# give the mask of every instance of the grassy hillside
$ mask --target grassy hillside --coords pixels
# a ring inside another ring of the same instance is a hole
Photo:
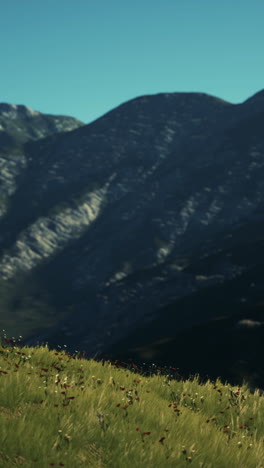
[[[87,360],[83,354],[71,355],[65,351],[49,350],[48,345],[31,348],[19,346],[19,342],[9,339],[4,335],[0,349],[0,467],[5,468],[21,465],[26,468],[51,466],[128,468],[136,466],[140,468],[183,467],[187,466],[213,468],[235,467],[262,468],[264,458],[264,398],[257,390],[253,395],[245,383],[239,389],[219,380],[201,383],[197,374],[193,379],[182,379],[175,368],[162,369],[152,364],[147,376],[130,360],[126,363],[102,359],[99,363],[93,359]]]

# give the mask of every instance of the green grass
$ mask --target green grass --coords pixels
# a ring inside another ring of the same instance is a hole
[[[85,352],[71,355],[66,351],[49,350],[48,346],[24,347],[15,340],[8,340],[5,335],[0,346],[0,468],[17,466],[32,467],[64,466],[71,468],[79,467],[144,468],[194,467],[219,468],[260,468],[264,466],[264,399],[257,390],[253,395],[245,382],[241,388],[233,387],[219,379],[201,384],[198,374],[190,380],[181,379],[174,368],[162,369],[152,364],[154,371],[147,377],[130,359],[128,363],[106,360],[85,359]]]

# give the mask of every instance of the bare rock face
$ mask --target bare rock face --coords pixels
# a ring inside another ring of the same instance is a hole
[[[99,353],[112,347],[134,333],[135,343],[137,330],[144,329],[145,338],[152,326],[172,306],[175,324],[164,326],[164,333],[176,333],[206,323],[219,315],[212,302],[197,309],[195,299],[203,290],[205,295],[217,287],[222,288],[240,281],[263,261],[262,244],[264,217],[264,140],[263,136],[264,102],[262,91],[243,103],[235,105],[203,93],[165,93],[140,97],[124,103],[88,126],[67,117],[44,116],[22,106],[0,105],[0,123],[4,128],[2,148],[15,147],[14,151],[4,149],[2,159],[0,150],[0,277],[3,284],[12,283],[17,275],[38,278],[46,285],[58,310],[67,304],[73,311],[44,333],[34,334],[29,344],[37,337],[55,341],[59,339],[74,349],[89,349]],[[258,300],[263,281],[256,272],[255,288],[243,286],[243,296],[239,287],[228,295],[228,304],[240,304],[242,296],[247,304]],[[179,305],[184,298],[194,298],[191,306],[184,311]],[[23,138],[18,137],[20,123],[15,123],[19,116],[25,115],[21,132]],[[227,297],[227,293],[220,293],[221,297]]]

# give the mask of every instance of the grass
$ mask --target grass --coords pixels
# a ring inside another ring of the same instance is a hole
[[[175,368],[158,368],[153,364],[146,374],[131,361],[127,363],[118,361],[85,359],[85,351],[72,356],[65,350],[50,350],[47,344],[29,348],[21,345],[20,340],[8,339],[5,334],[0,347],[0,468],[7,468],[15,466],[34,467],[64,466],[71,468],[79,467],[140,468],[200,467],[207,468],[264,468],[264,397],[256,390],[253,395],[245,382],[240,389],[218,379],[201,384],[199,375],[183,380]]]

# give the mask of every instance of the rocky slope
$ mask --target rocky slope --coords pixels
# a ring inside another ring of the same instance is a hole
[[[85,124],[71,117],[44,114],[33,110],[23,105],[15,105],[4,103],[0,103],[0,217],[6,213],[9,202],[9,197],[16,191],[23,173],[27,170],[28,164],[28,160],[24,151],[24,143],[28,141],[41,139],[58,133],[70,131]]]
[[[0,274],[4,313],[1,327],[14,331],[19,330],[30,345],[38,338],[47,339],[52,345],[67,344],[70,349],[87,349],[90,356],[107,350],[123,356],[127,353],[142,359],[167,359],[168,337],[173,344],[169,350],[173,360],[177,343],[183,335],[185,341],[197,330],[209,329],[213,319],[233,320],[228,330],[238,330],[240,320],[254,320],[245,305],[254,307],[262,300],[263,282],[259,265],[263,265],[263,240],[264,90],[242,103],[234,105],[203,93],[172,93],[143,96],[124,103],[91,124],[81,126],[65,133],[49,135],[40,129],[44,138],[21,142],[23,157],[10,157],[11,152],[5,152],[15,163],[15,168],[2,171],[0,191],[4,200],[0,221]],[[263,317],[259,308],[257,329],[263,333]],[[233,353],[231,367],[243,358]],[[251,367],[243,363],[242,370]],[[163,339],[158,346],[152,344]]]

